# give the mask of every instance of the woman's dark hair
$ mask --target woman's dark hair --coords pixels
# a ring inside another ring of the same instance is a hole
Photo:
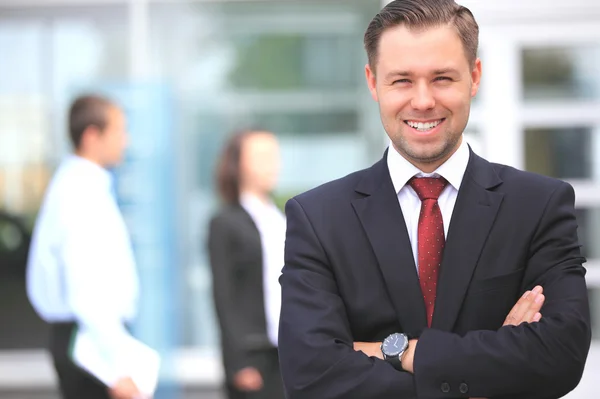
[[[232,133],[226,142],[221,155],[217,163],[216,174],[216,187],[219,195],[224,202],[228,204],[239,204],[241,184],[241,170],[240,166],[242,146],[247,137],[257,132],[259,130],[241,130]]]

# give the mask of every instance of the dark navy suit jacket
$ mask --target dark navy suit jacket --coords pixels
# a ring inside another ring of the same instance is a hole
[[[591,335],[588,299],[574,209],[574,191],[568,183],[488,162],[470,151],[470,158],[452,215],[442,262],[432,326],[427,328],[425,308],[404,218],[390,176],[385,157],[370,168],[329,183],[293,198],[286,204],[287,224],[285,263],[281,279],[282,297],[279,343],[281,368],[288,399],[380,399],[485,397],[490,398],[559,398],[574,388],[580,380],[589,348]],[[379,342],[392,332],[407,332],[420,335],[414,359],[415,375],[396,370],[386,362],[353,350],[353,341]],[[502,327],[506,316],[522,294],[538,284],[542,285],[546,299],[541,322]]]

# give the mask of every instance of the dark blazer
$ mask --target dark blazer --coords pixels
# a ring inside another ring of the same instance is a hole
[[[474,397],[499,398],[559,398],[574,388],[580,380],[589,348],[591,335],[588,299],[574,209],[574,191],[568,183],[488,162],[472,152],[451,219],[438,285],[436,304],[431,328],[427,328],[425,309],[405,222],[391,180],[385,157],[372,167],[297,196],[286,204],[288,227],[283,274],[280,280],[283,292],[279,339],[280,363],[288,399],[351,399],[461,398]],[[415,375],[396,370],[386,362],[353,350],[353,341],[379,342],[392,332],[408,332],[420,335],[414,359]],[[507,314],[523,292],[542,284],[546,298],[541,322],[502,327]]]
[[[263,288],[263,257],[259,231],[248,213],[240,206],[231,206],[223,209],[211,219],[209,228],[208,247],[213,279],[213,295],[220,327],[224,368],[228,381],[238,371],[246,367],[257,367],[256,352],[263,349],[273,348],[267,336]]]

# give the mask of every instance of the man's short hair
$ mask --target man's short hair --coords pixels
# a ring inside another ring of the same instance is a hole
[[[109,108],[115,106],[115,103],[104,97],[97,95],[82,95],[74,100],[69,111],[69,134],[72,145],[75,149],[79,149],[83,134],[90,126],[95,126],[101,131],[105,130],[107,123],[107,112]]]
[[[464,47],[466,56],[470,64],[474,65],[477,55],[479,40],[479,27],[473,15],[469,9],[458,4],[453,0],[394,0],[384,7],[371,21],[364,35],[364,44],[370,66],[374,70],[377,63],[380,38],[387,29],[402,25],[411,30],[419,30],[447,25],[455,27]]]

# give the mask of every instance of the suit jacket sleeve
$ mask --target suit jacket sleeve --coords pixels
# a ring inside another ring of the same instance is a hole
[[[235,252],[234,235],[234,227],[231,221],[221,215],[212,219],[209,226],[208,247],[213,280],[213,295],[221,332],[222,345],[227,377],[229,380],[238,371],[246,367],[252,366],[249,356],[243,345],[245,333],[239,312],[239,305],[235,300],[234,277],[235,279],[234,262],[232,256]]]
[[[497,331],[472,331],[461,337],[451,333],[425,329],[417,345],[414,363],[418,396],[446,398],[460,397],[458,388],[464,381],[469,387],[468,396],[494,398],[506,396],[512,398],[560,398],[576,387],[580,380],[589,349],[591,336],[589,308],[583,263],[577,236],[577,225],[574,213],[574,192],[571,186],[565,183],[560,183],[548,200],[545,210],[530,245],[530,253],[524,277],[524,288],[531,289],[538,284],[543,287],[546,300],[541,312],[543,316],[540,322],[502,327]],[[452,389],[446,395],[439,390],[441,382],[447,382]]]
[[[343,301],[338,290],[334,276],[328,264],[327,256],[304,210],[296,200],[292,199],[286,204],[287,230],[285,253],[285,264],[280,282],[282,287],[282,306],[279,335],[279,346],[280,362],[283,380],[288,399],[320,399],[353,398],[386,399],[390,398],[405,399],[416,397],[412,375],[397,371],[385,361],[371,358],[353,349],[353,338]]]

